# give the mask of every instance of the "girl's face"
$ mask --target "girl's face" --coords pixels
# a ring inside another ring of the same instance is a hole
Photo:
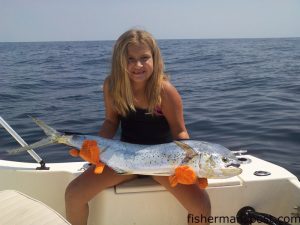
[[[129,79],[134,83],[146,83],[153,73],[153,60],[152,53],[149,47],[145,44],[139,44],[137,45],[129,45],[127,50],[128,55],[127,62],[127,69],[129,73]]]

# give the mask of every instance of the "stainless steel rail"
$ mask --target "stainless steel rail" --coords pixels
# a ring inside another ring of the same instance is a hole
[[[23,147],[28,146],[28,145],[16,132],[0,115],[0,124],[5,128],[7,132],[11,134],[14,139]],[[41,165],[42,166],[36,169],[46,169],[45,164],[45,163],[42,159],[33,149],[27,151],[35,161]]]

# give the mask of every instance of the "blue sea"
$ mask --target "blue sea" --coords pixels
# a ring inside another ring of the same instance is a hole
[[[165,62],[165,68],[170,77],[171,82],[176,86],[183,99],[186,126],[192,138],[221,144],[232,150],[247,149],[248,153],[284,167],[300,178],[300,38],[286,38],[281,39],[236,39],[158,40]],[[104,111],[102,87],[103,82],[110,70],[111,57],[114,41],[91,41],[87,42],[0,43],[0,114],[28,143],[32,143],[44,137],[42,130],[34,124],[28,115],[36,116],[57,129],[92,134],[96,135],[104,119]],[[0,159],[33,162],[34,160],[27,153],[11,156],[4,151],[20,146],[4,129],[0,128]],[[79,160],[68,155],[68,147],[57,145],[35,150],[47,162],[62,162]]]

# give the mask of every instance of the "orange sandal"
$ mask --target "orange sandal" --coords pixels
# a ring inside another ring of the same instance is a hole
[[[75,149],[71,149],[69,152],[73,157],[77,157],[79,156],[84,160],[96,166],[94,172],[96,174],[100,174],[102,173],[105,166],[100,160],[99,155],[101,151],[100,150],[96,141],[94,140],[84,140],[82,146],[80,150]]]

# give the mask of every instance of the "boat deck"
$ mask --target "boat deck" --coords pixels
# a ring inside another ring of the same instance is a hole
[[[297,178],[291,173],[283,168],[263,160],[250,155],[242,155],[249,163],[240,165],[244,172],[238,176],[226,179],[208,179],[209,186],[207,190],[211,200],[212,208],[212,217],[210,218],[214,224],[223,224],[227,222],[231,224],[236,224],[235,217],[239,209],[245,206],[252,206],[256,211],[271,214],[276,217],[289,219],[290,224],[298,224],[300,221],[292,218],[299,215],[296,208],[300,206],[300,183]],[[90,203],[90,210],[89,225],[117,225],[122,224],[127,225],[136,224],[151,225],[155,224],[160,225],[178,225],[187,224],[187,212],[169,192],[150,178],[143,177],[108,189],[98,194]],[[34,163],[25,163],[0,160],[0,190],[12,189],[20,191],[41,201],[54,209],[64,216],[64,191],[69,182],[81,173],[86,163],[82,162],[60,163],[47,164],[50,170],[36,170],[38,164]]]

